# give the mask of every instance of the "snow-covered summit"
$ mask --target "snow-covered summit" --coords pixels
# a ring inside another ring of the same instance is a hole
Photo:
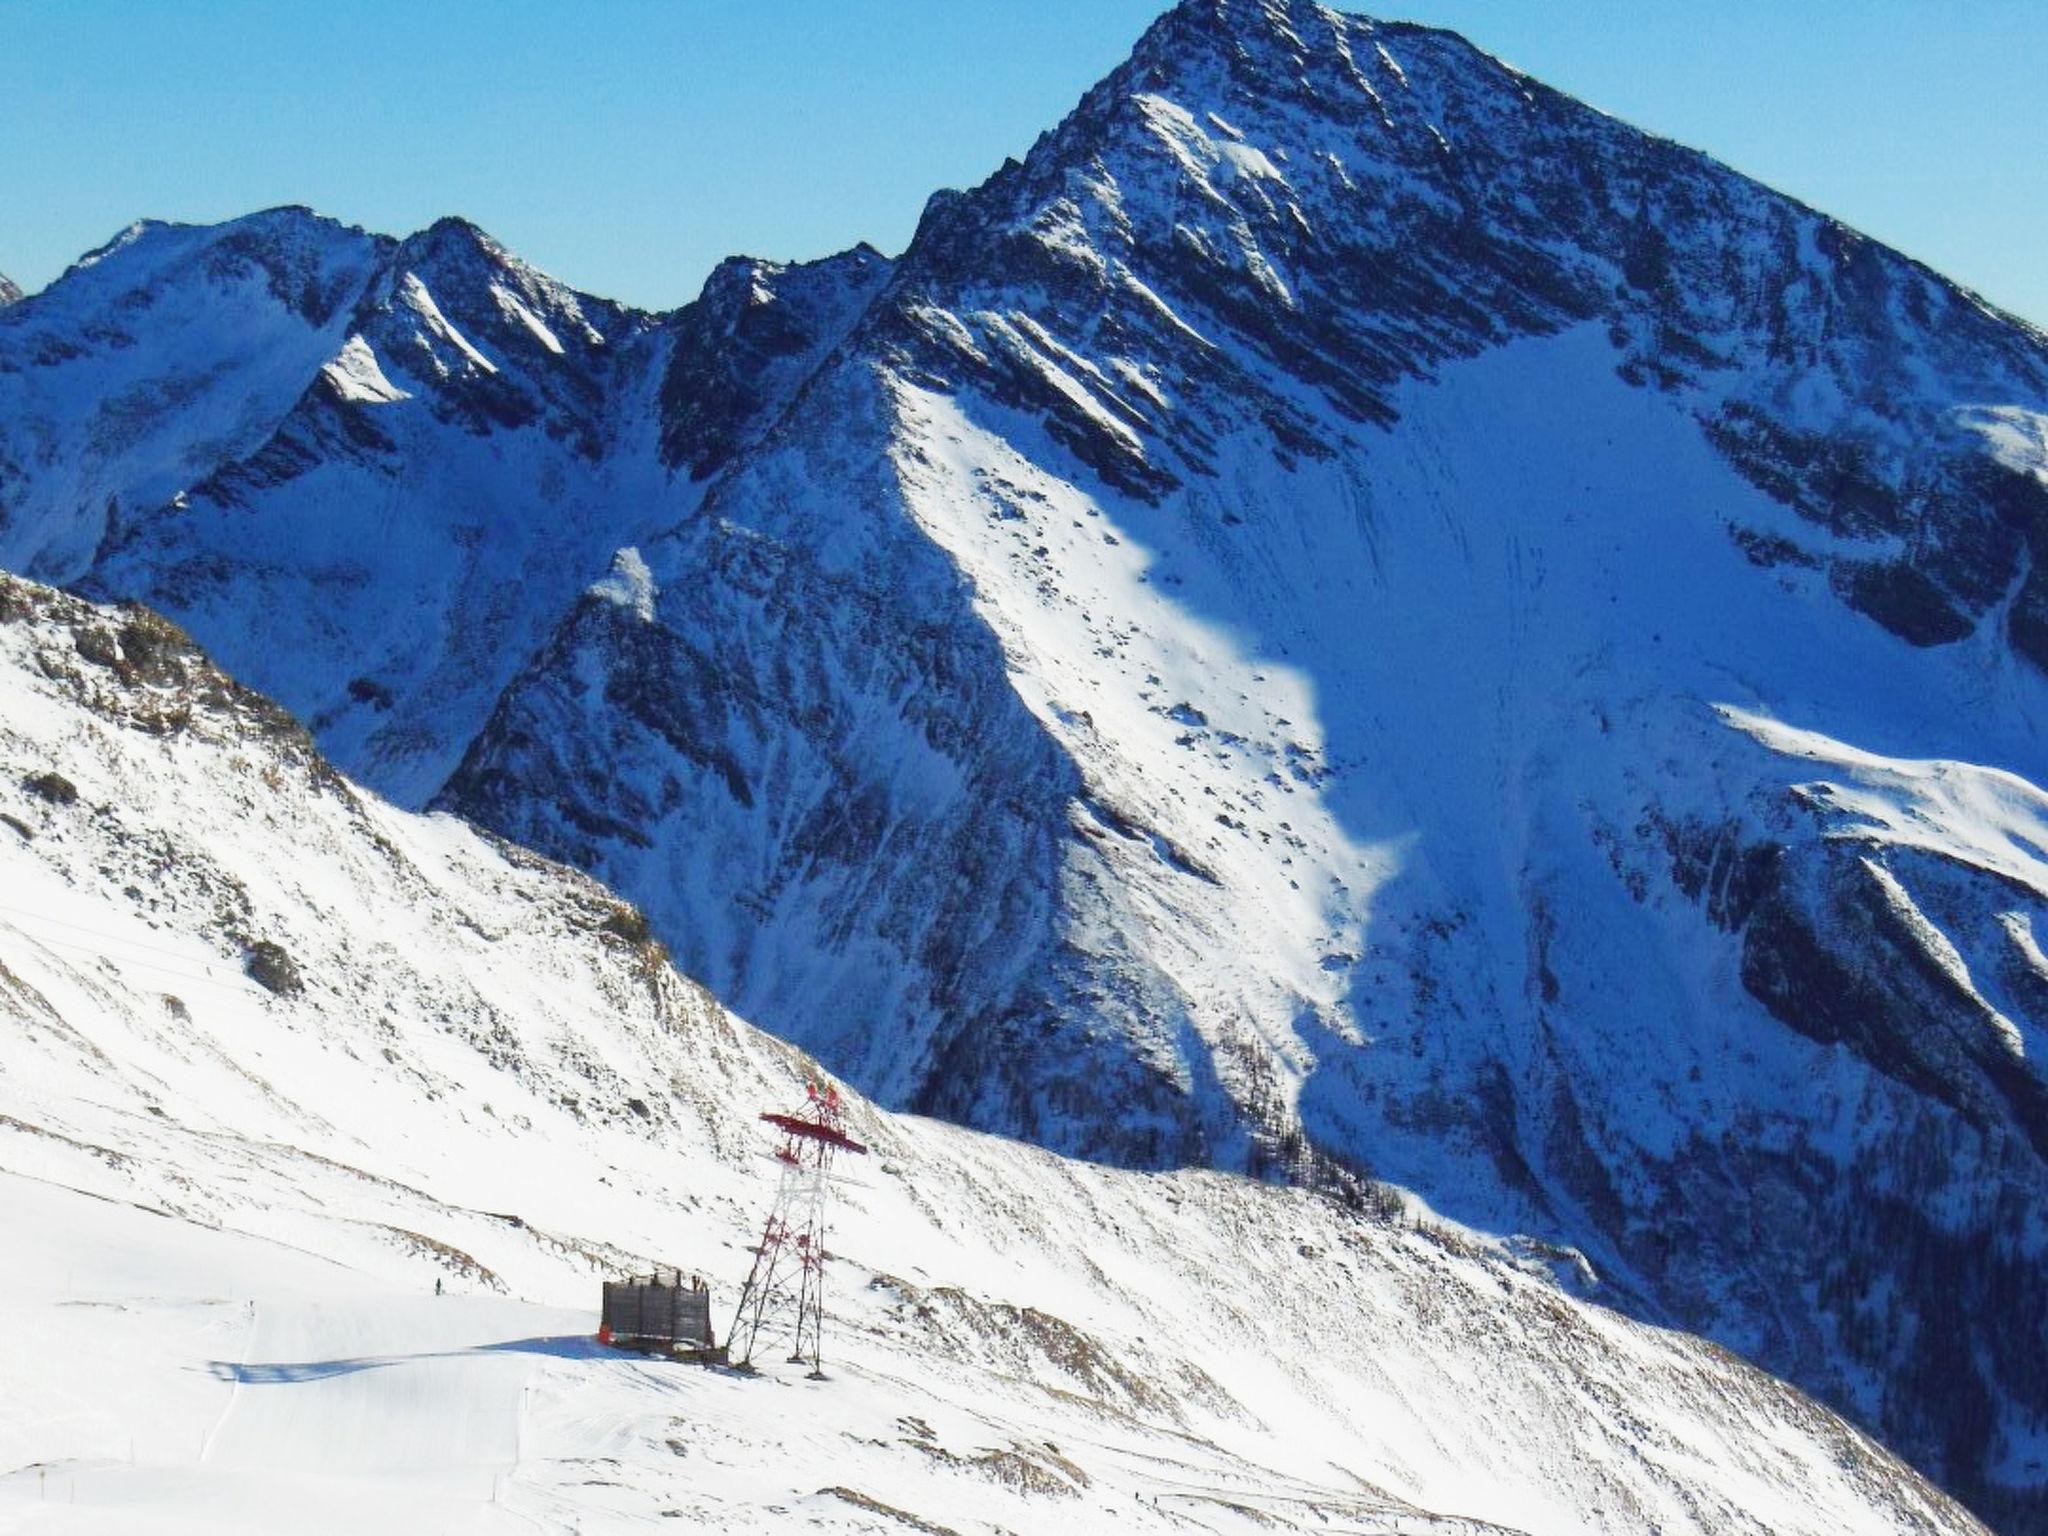
[[[656,366],[650,318],[569,290],[464,221],[450,218],[400,242],[379,242],[351,297],[290,358],[290,385],[246,442],[203,445],[214,460],[153,502],[132,504],[102,538],[86,581],[98,593],[146,594],[208,637],[234,665],[257,673],[351,765],[397,793],[423,799],[446,775],[496,695],[563,605],[604,567],[613,549],[665,514],[636,494],[638,459],[618,449],[634,407]]]
[[[298,209],[275,209],[213,227],[141,222],[76,264],[58,281],[0,315],[0,566],[71,581],[87,570],[100,543],[136,514],[150,511],[237,453],[258,445],[341,341],[341,329],[392,243]]]
[[[1924,268],[1690,150],[1652,138],[1536,83],[1443,30],[1382,24],[1284,0],[1202,0],[1174,8],[1062,125],[979,190],[938,205],[903,262],[908,325],[959,365],[995,374],[1092,470],[1145,495],[1213,468],[1212,441],[1238,420],[1256,419],[1279,453],[1315,457],[1371,444],[1360,429],[1391,417],[1391,388],[1510,339],[1594,324],[1607,331],[1630,381],[1674,395],[1743,474],[1811,524],[1790,538],[1761,527],[1730,530],[1769,558],[1820,565],[1845,600],[1917,645],[1958,639],[2018,586],[2013,638],[2038,665],[2033,561],[2014,523],[2048,515],[2037,479],[2011,473],[1954,427],[1956,399],[2043,409],[2048,383],[2041,337]],[[1072,323],[1037,337],[1011,308],[1034,293],[1056,294]],[[1303,387],[1323,397],[1335,421],[1301,410]]]

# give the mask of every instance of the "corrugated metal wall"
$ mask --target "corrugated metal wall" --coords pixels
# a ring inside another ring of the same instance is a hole
[[[636,1280],[604,1283],[602,1323],[614,1339],[680,1343],[707,1349],[713,1344],[709,1291],[659,1280]]]

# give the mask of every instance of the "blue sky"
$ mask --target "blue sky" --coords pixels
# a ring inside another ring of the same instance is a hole
[[[1127,52],[1161,0],[614,0],[585,8],[538,0],[278,0],[0,0],[0,269],[33,290],[138,215],[210,221],[281,202],[302,202],[371,228],[403,234],[451,211],[473,218],[524,256],[580,287],[654,308],[684,302],[722,254],[810,257],[862,240],[898,250],[933,187],[971,184],[1028,144]],[[1921,258],[2039,323],[2048,321],[2048,2],[2016,0],[1405,0],[1378,13],[1449,26],[1553,84],[1643,126],[1695,145]]]

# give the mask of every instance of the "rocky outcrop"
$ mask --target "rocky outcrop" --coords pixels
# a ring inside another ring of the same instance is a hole
[[[794,395],[845,337],[890,275],[892,263],[864,245],[818,262],[791,265],[731,257],[713,272],[698,299],[664,322],[673,339],[661,380],[659,446],[663,463],[700,481],[714,475],[773,424]]]

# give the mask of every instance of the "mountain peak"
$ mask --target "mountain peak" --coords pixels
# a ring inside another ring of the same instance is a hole
[[[673,344],[661,389],[661,449],[664,462],[701,480],[728,461],[739,445],[767,429],[822,358],[844,338],[895,268],[891,261],[866,243],[811,262],[780,263],[752,257],[729,257],[715,268],[696,299],[663,321]]]
[[[0,308],[13,303],[23,298],[23,290],[7,276],[0,274]]]
[[[65,276],[96,266],[160,232],[181,231],[192,227],[162,220],[142,218],[131,222],[105,242],[82,253],[66,271]]]
[[[80,256],[48,291],[52,296],[66,292],[73,280],[91,272],[99,282],[122,284],[132,293],[155,292],[197,273],[214,282],[233,281],[238,275],[259,274],[276,298],[315,323],[322,323],[352,283],[349,274],[390,249],[396,243],[300,205],[283,205],[211,225],[151,219],[136,220],[104,244]]]
[[[736,301],[760,303],[772,302],[786,281],[854,280],[888,266],[889,259],[864,240],[851,247],[813,260],[791,262],[746,255],[729,256],[718,262],[700,290],[697,302],[731,306]]]
[[[1273,64],[1273,49],[1295,62],[1324,52],[1343,57],[1366,40],[1427,39],[1477,58],[1499,63],[1456,31],[1413,21],[1387,20],[1322,4],[1314,0],[1182,0],[1157,18],[1135,45],[1127,66],[1154,66],[1184,58],[1192,51],[1212,51],[1222,45],[1239,65]],[[1500,65],[1510,75],[1519,73]]]
[[[515,259],[504,245],[471,220],[459,215],[444,215],[422,230],[401,241],[401,248],[412,252],[479,256],[494,264]]]
[[[551,286],[555,281],[525,263],[496,238],[467,218],[449,214],[396,243],[393,268],[421,272],[432,278],[501,279],[508,275],[532,278]]]
[[[1409,24],[1389,24],[1305,0],[1184,0],[1156,20],[1136,45],[1126,65],[1103,83],[1128,91],[1197,84],[1205,79],[1238,91],[1287,97],[1325,92],[1338,79],[1357,84],[1357,56],[1370,39],[1428,33],[1469,46],[1454,34]]]
[[[1340,26],[1350,19],[1327,7],[1312,3],[1294,3],[1290,0],[1184,0],[1163,15],[1136,50],[1143,53],[1146,41],[1187,38],[1200,36],[1228,38],[1238,43],[1261,42],[1299,48],[1308,46],[1305,28]]]

